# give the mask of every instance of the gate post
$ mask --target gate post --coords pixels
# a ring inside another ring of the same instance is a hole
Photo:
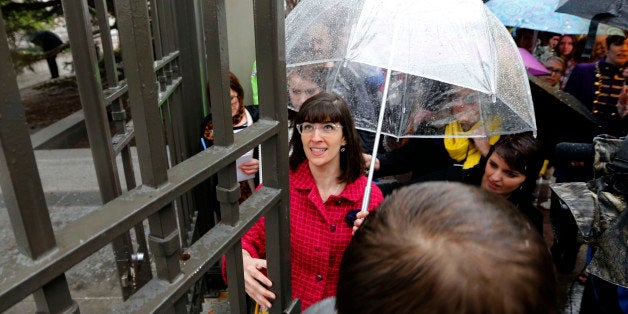
[[[5,32],[0,31],[0,89],[0,97],[4,100],[0,108],[0,185],[11,222],[19,251],[34,260],[43,257],[56,247],[56,242],[31,142],[26,123],[24,109],[22,105],[18,87]],[[79,313],[78,305],[72,300],[65,275],[62,274],[46,284],[33,294],[38,311],[55,313],[60,312]],[[0,30],[5,30],[2,14],[0,11]]]

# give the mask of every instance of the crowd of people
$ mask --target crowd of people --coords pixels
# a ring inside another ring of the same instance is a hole
[[[555,269],[548,248],[542,240],[544,217],[533,202],[536,183],[544,163],[543,144],[529,132],[494,136],[482,136],[488,120],[480,118],[479,107],[483,94],[467,88],[449,89],[447,95],[420,95],[446,104],[449,120],[438,120],[442,112],[416,112],[412,124],[415,132],[426,120],[441,122],[429,124],[436,137],[411,138],[372,157],[373,137],[356,128],[355,115],[349,108],[374,109],[373,103],[381,94],[383,70],[344,67],[330,62],[323,65],[306,65],[287,69],[287,85],[290,143],[290,250],[292,277],[292,297],[301,299],[302,309],[310,313],[375,313],[393,309],[397,312],[554,312],[558,310]],[[515,41],[536,56],[549,72],[539,78],[551,88],[568,92],[580,100],[599,123],[582,142],[589,143],[600,133],[623,139],[627,134],[628,96],[628,41],[625,36],[611,35],[598,42],[589,60],[583,60],[577,36],[543,33],[538,44],[526,40],[523,30]],[[246,292],[260,308],[273,307],[272,281],[266,274],[265,225],[263,217],[241,238]],[[232,110],[234,133],[255,121],[243,104],[243,92],[237,78],[231,74]],[[367,182],[365,175],[373,159],[376,178],[411,172],[410,179],[372,183],[368,211],[355,213],[361,207]],[[203,120],[202,141],[205,148],[212,145],[211,115]],[[254,158],[237,166],[244,174],[253,175],[259,171],[259,160]],[[256,189],[249,181],[241,182],[242,202]],[[320,54],[331,48],[319,43],[309,49]],[[421,84],[417,78],[398,80],[406,85]],[[568,169],[561,169],[558,180],[569,180]],[[329,85],[330,74],[335,72],[336,84]],[[576,162],[565,167],[588,167]]]

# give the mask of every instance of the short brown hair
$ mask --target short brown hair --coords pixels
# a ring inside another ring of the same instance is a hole
[[[507,199],[473,186],[451,182],[426,182],[399,189],[386,199],[355,234],[346,250],[341,263],[336,299],[336,307],[339,314],[358,313],[551,313],[556,311],[556,277],[549,252],[541,237]]]

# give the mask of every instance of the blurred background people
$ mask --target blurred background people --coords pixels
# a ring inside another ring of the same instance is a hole
[[[577,40],[574,35],[562,35],[559,40],[559,42],[556,51],[556,55],[562,58],[565,63],[565,71],[561,85],[561,89],[563,89],[570,74],[573,68],[577,63],[576,59],[574,55],[575,45]]]
[[[602,134],[609,134],[618,137],[628,135],[628,121],[619,114],[617,106],[619,96],[626,80],[623,75],[623,70],[628,64],[628,41],[625,36],[612,35],[605,38],[608,49],[607,55],[596,62],[577,65],[568,80],[564,90],[579,99],[591,112],[598,122],[598,126],[589,138],[585,138],[580,142],[590,143],[595,135]]]
[[[540,79],[556,90],[560,89],[560,84],[565,72],[565,63],[563,59],[557,56],[553,56],[546,59],[543,64],[551,73],[548,75],[543,75],[539,76]]]
[[[550,57],[556,56],[556,48],[560,39],[560,35],[556,33],[548,32],[539,32],[539,45],[534,49],[534,54],[537,59],[543,63]]]

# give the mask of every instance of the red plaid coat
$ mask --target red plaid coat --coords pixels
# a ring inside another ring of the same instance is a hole
[[[323,203],[307,163],[303,162],[295,172],[290,172],[290,195],[292,279],[292,297],[301,299],[303,311],[314,303],[327,297],[335,295],[339,269],[343,253],[351,238],[352,230],[345,221],[345,217],[351,209],[360,209],[367,179],[363,176],[351,183],[338,195],[331,195],[327,201]],[[246,250],[255,258],[265,258],[265,222],[263,217],[242,237],[242,248]],[[376,185],[372,183],[372,191],[368,208],[372,211],[383,199],[382,193]]]

